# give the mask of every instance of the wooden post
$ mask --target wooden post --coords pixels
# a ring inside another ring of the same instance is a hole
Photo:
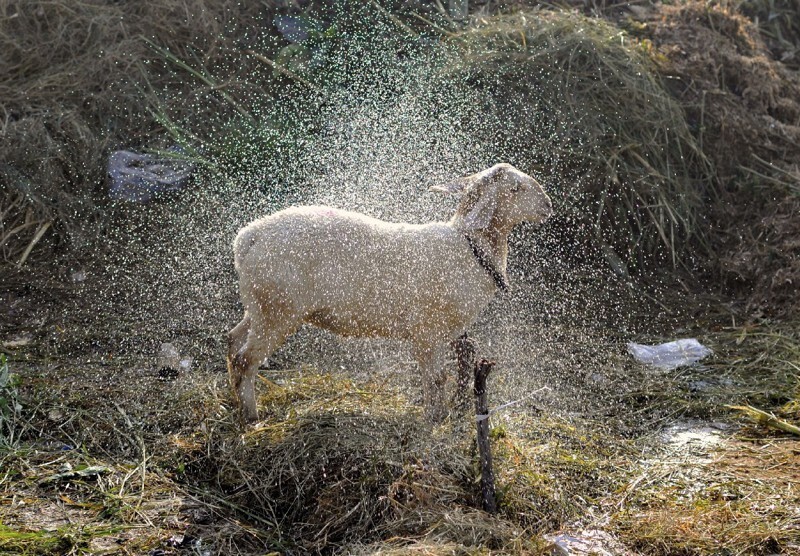
[[[483,358],[474,368],[474,390],[477,425],[477,440],[481,469],[481,488],[483,509],[492,515],[497,512],[496,499],[496,493],[492,468],[492,461],[489,440],[489,416],[486,381],[494,363]]]
[[[456,354],[458,366],[457,387],[453,401],[458,416],[465,417],[468,415],[468,409],[470,404],[469,389],[470,382],[475,368],[477,347],[475,342],[465,333],[452,342],[452,347]]]

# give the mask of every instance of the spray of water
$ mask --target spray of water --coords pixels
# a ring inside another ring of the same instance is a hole
[[[533,174],[551,191],[564,223],[570,223],[568,192],[579,190],[552,178],[569,174],[547,152],[548,144],[565,140],[558,130],[559,118],[577,117],[574,113],[545,118],[540,110],[558,111],[551,100],[521,97],[516,101],[531,105],[529,121],[509,121],[507,108],[493,98],[486,77],[457,72],[458,61],[450,48],[422,37],[398,41],[394,22],[373,20],[326,51],[312,88],[303,83],[280,99],[249,98],[249,118],[233,119],[224,137],[208,136],[198,152],[216,152],[217,171],[199,175],[194,188],[164,202],[143,207],[131,221],[145,222],[111,235],[112,251],[101,272],[108,277],[100,291],[101,307],[93,316],[115,314],[120,328],[129,331],[113,348],[145,355],[155,353],[162,342],[173,342],[209,369],[224,368],[224,336],[240,315],[230,244],[239,227],[259,216],[294,203],[324,203],[394,221],[420,222],[450,218],[455,201],[427,191],[432,186],[506,160]],[[521,399],[547,385],[550,389],[517,406],[523,409],[533,404],[566,413],[588,409],[619,377],[619,337],[636,333],[626,310],[644,301],[606,267],[592,265],[574,252],[581,245],[566,243],[561,229],[523,230],[512,236],[510,272],[513,291],[497,298],[471,330],[481,346],[481,354],[499,362],[493,393],[496,404]],[[317,330],[302,330],[273,357],[277,365],[312,363],[322,371],[343,371],[359,376],[378,376],[401,387],[413,382],[405,378],[413,364],[401,345],[377,340],[342,340]],[[582,138],[568,139],[580,146]]]

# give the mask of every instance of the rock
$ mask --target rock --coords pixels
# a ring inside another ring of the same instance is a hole
[[[48,419],[55,422],[59,422],[63,421],[65,417],[64,413],[61,409],[57,408],[52,408],[48,413]]]
[[[32,334],[28,332],[22,332],[3,342],[3,347],[9,349],[14,349],[22,347],[26,347],[32,343],[34,338]]]
[[[81,283],[86,280],[87,274],[85,270],[79,270],[71,273],[70,277],[73,283]]]
[[[172,343],[162,343],[159,354],[157,358],[156,367],[161,378],[174,378],[181,369],[181,363],[182,359],[178,350]]]
[[[101,476],[111,473],[111,469],[105,466],[90,466],[78,469],[73,469],[71,465],[67,464],[59,469],[60,472],[52,475],[39,482],[40,486],[55,483],[66,482],[80,479],[87,480],[95,480]]]

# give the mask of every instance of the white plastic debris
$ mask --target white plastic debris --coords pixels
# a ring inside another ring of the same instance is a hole
[[[109,195],[111,199],[143,203],[152,199],[156,194],[176,191],[186,186],[194,169],[193,165],[179,159],[166,156],[161,157],[150,154],[141,154],[130,151],[122,150],[111,153],[108,162],[108,171],[111,181]],[[173,148],[175,154],[180,154],[180,149]]]
[[[629,342],[627,346],[628,351],[638,362],[655,367],[662,370],[670,370],[695,363],[713,353],[710,349],[704,346],[697,340],[693,338],[681,339],[657,345],[650,346]]]
[[[544,539],[551,543],[548,549],[548,553],[553,556],[632,556],[633,553],[626,549],[618,539],[605,531],[599,530],[585,530],[573,533],[564,532],[557,534],[544,535]]]

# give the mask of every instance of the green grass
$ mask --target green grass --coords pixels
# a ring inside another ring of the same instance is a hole
[[[0,523],[0,554],[27,556],[59,554],[89,554],[89,544],[93,538],[115,534],[123,529],[118,526],[101,526],[77,524],[60,527],[54,530],[47,530],[27,531],[14,529]]]

